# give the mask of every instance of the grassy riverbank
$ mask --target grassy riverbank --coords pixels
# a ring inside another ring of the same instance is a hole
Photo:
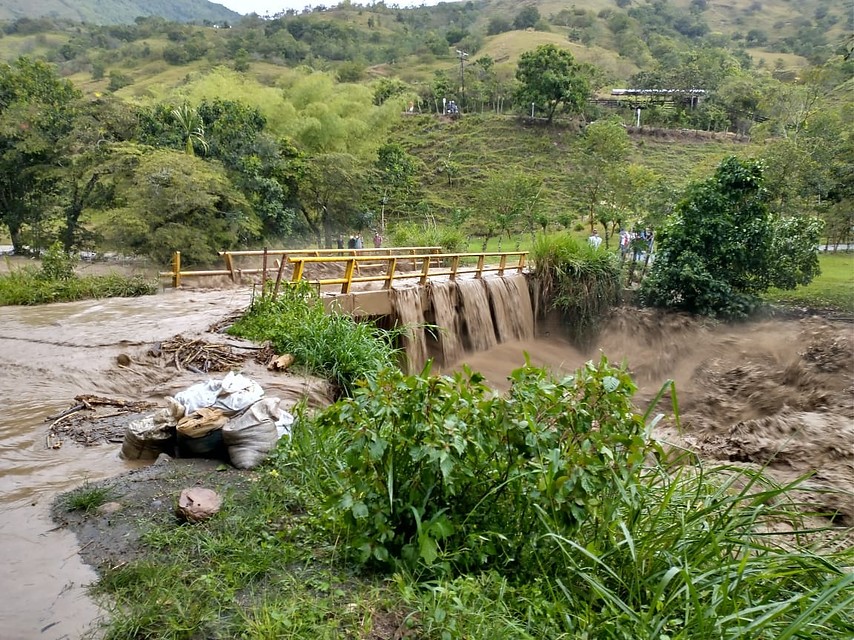
[[[836,309],[847,312],[854,312],[854,253],[822,253],[818,255],[821,268],[821,275],[814,280],[810,285],[790,291],[772,289],[764,296],[767,301],[786,305],[804,307],[820,310],[825,309]]]
[[[474,374],[448,379],[387,373],[348,399],[313,417],[303,415],[264,468],[244,473],[210,461],[168,461],[83,490],[116,502],[116,509],[97,510],[85,495],[58,504],[54,515],[77,530],[85,558],[98,567],[102,577],[94,590],[112,612],[104,636],[109,639],[275,638],[446,639],[638,638],[717,639],[840,638],[854,634],[854,551],[825,552],[817,545],[834,534],[816,528],[799,512],[797,486],[778,487],[754,471],[728,466],[705,467],[690,457],[674,465],[644,436],[649,421],[626,407],[634,387],[626,374],[603,363],[561,382],[536,369],[517,370],[510,396],[494,398]],[[225,497],[222,511],[204,524],[181,524],[173,514],[175,499],[182,488],[197,485],[218,489]]]
[[[7,273],[0,274],[0,306],[9,305],[34,305],[94,298],[121,297],[135,297],[157,293],[159,287],[156,281],[139,275],[129,276],[118,273],[80,276],[75,273],[77,259],[63,253],[61,249],[54,247],[47,252],[38,266],[12,267],[11,263],[7,264]]]

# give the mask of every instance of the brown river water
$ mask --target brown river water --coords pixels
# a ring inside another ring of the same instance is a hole
[[[116,367],[116,357],[182,332],[200,330],[249,302],[249,290],[202,292],[171,291],[144,298],[73,302],[34,307],[0,307],[0,566],[0,638],[11,640],[78,638],[100,613],[85,593],[84,586],[96,579],[93,571],[79,560],[74,535],[55,528],[49,517],[50,503],[59,492],[127,470],[131,465],[118,457],[118,445],[81,448],[70,442],[58,450],[46,449],[47,418],[68,408],[77,394],[92,394],[129,399],[156,399],[164,396],[165,375],[139,373],[136,369]]]
[[[168,291],[153,297],[56,304],[31,308],[0,308],[0,563],[0,639],[76,639],[101,613],[84,592],[96,575],[80,561],[72,534],[55,528],[48,515],[50,503],[59,492],[127,470],[131,465],[118,457],[118,445],[82,448],[69,441],[58,450],[46,449],[47,418],[68,408],[77,394],[95,394],[134,400],[157,400],[175,391],[176,377],[161,370],[117,366],[117,355],[142,353],[149,344],[183,333],[196,333],[251,301],[248,288],[222,291]],[[848,492],[835,501],[838,523],[854,526],[854,325],[828,322],[820,319],[766,321],[736,326],[703,324],[686,317],[626,309],[617,313],[594,346],[582,352],[554,335],[504,343],[462,358],[464,363],[481,372],[498,388],[506,387],[506,376],[529,356],[533,363],[566,372],[603,353],[616,363],[625,359],[640,387],[637,399],[641,410],[668,377],[677,380],[684,432],[665,425],[660,435],[711,459],[759,465],[773,457],[769,470],[783,480],[813,470],[816,489],[832,488]]]

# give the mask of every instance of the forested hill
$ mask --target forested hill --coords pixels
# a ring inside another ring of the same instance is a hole
[[[95,24],[126,24],[133,23],[135,18],[142,16],[160,16],[170,21],[181,22],[215,22],[236,21],[241,15],[222,6],[206,0],[0,0],[0,20],[14,20],[22,18],[32,18],[51,17]]]

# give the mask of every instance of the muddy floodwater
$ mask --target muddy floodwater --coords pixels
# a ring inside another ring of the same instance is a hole
[[[75,395],[88,394],[157,402],[194,380],[154,367],[119,366],[118,356],[127,355],[131,362],[152,344],[178,334],[198,332],[249,303],[251,292],[243,288],[225,291],[169,291],[153,297],[69,303],[30,308],[0,308],[0,559],[0,639],[77,639],[101,613],[85,593],[85,585],[97,578],[92,570],[80,562],[75,538],[48,520],[49,504],[59,492],[130,469],[118,456],[119,444],[83,448],[67,440],[58,450],[45,446],[50,419],[69,407]],[[812,471],[815,505],[833,510],[836,524],[854,526],[854,325],[813,319],[764,321],[734,326],[703,323],[687,317],[627,309],[618,312],[592,348],[581,352],[554,335],[496,345],[483,352],[464,356],[463,361],[502,389],[509,371],[523,364],[526,352],[532,363],[567,372],[604,353],[614,362],[626,361],[640,387],[637,401],[642,410],[666,379],[676,380],[682,414],[682,433],[671,422],[660,430],[661,437],[694,450],[709,459],[756,465],[768,463],[770,472],[785,480]],[[827,504],[824,488],[842,490]]]
[[[90,480],[105,478],[131,468],[118,455],[118,445],[83,448],[67,442],[59,449],[46,449],[47,418],[68,408],[77,394],[96,394],[129,399],[149,398],[157,400],[170,390],[161,386],[169,379],[165,373],[145,372],[116,366],[117,355],[143,349],[146,345],[185,331],[203,328],[250,302],[248,290],[220,292],[167,292],[161,295],[135,299],[116,299],[57,304],[37,307],[0,307],[0,502],[0,635],[4,640],[55,639],[77,639],[100,613],[83,588],[97,576],[79,560],[74,535],[55,528],[47,512],[56,494]]]

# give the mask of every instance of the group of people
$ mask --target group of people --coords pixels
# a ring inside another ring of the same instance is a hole
[[[619,248],[622,260],[631,252],[636,260],[641,260],[645,258],[647,254],[652,254],[654,239],[654,232],[650,229],[645,229],[637,231],[630,231],[626,229],[621,229],[618,234],[619,240]],[[598,230],[594,229],[588,238],[588,244],[595,249],[599,249],[602,244],[602,237],[599,235]]]
[[[347,249],[360,249],[365,248],[361,234],[352,234],[347,241]],[[383,238],[379,231],[375,231],[373,238],[374,248],[381,248],[383,240]],[[337,249],[344,249],[344,236],[339,234],[337,241]]]

